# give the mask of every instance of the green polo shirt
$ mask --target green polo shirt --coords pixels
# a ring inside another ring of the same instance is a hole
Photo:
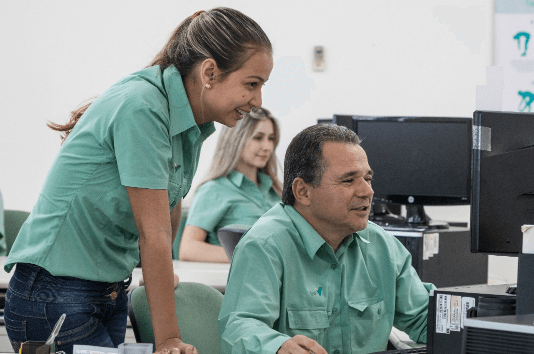
[[[125,186],[152,189],[168,189],[169,209],[173,208],[190,189],[192,178],[196,171],[202,142],[215,130],[213,122],[200,126],[196,125],[179,72],[172,66],[162,71],[159,66],[153,66],[125,77],[104,92],[88,109],[78,122],[60,149],[49,172],[36,204],[19,233],[5,265],[5,270],[9,272],[16,263],[24,262],[39,265],[57,276],[68,276],[97,281],[114,282],[126,279],[139,261],[138,245],[139,233],[136,227]]]
[[[198,188],[193,199],[188,215],[186,224],[196,226],[208,232],[207,242],[216,245],[220,245],[217,235],[217,230],[225,226],[236,224],[251,226],[266,212],[281,201],[280,196],[273,190],[271,178],[266,174],[258,173],[259,187],[247,177],[233,169],[226,177],[221,177],[207,182]]]
[[[219,318],[219,331],[221,338],[221,353],[275,353],[286,340],[298,334],[304,335],[315,340],[331,354],[366,353],[385,350],[392,325],[406,331],[414,341],[426,342],[426,332],[428,297],[432,285],[422,283],[411,265],[411,256],[401,243],[371,221],[363,231],[347,236],[336,253],[301,215],[292,207],[280,203],[260,218],[241,240],[237,246],[232,261],[228,282]]]

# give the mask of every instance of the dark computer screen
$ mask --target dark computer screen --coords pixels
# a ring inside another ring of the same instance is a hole
[[[349,119],[345,116],[334,116],[334,123],[342,122],[357,133],[362,141],[361,144],[367,154],[370,165],[374,172],[373,187],[375,194],[375,201],[387,203],[403,204],[407,206],[408,213],[424,214],[415,216],[407,215],[409,223],[428,225],[429,219],[424,212],[423,205],[457,205],[470,204],[472,131],[472,118],[420,117],[375,117],[353,116]]]
[[[498,255],[509,254],[516,255],[522,251],[522,235],[521,226],[527,224],[534,224],[534,114],[505,112],[475,111],[473,119],[474,138],[473,149],[473,169],[472,186],[473,192],[471,212],[471,251]]]

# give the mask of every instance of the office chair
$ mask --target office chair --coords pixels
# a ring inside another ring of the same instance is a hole
[[[4,210],[4,218],[5,233],[6,251],[6,255],[8,254],[15,240],[22,225],[28,217],[30,213],[25,211],[13,210]]]
[[[231,262],[234,250],[239,241],[243,235],[250,227],[243,225],[233,224],[220,228],[217,232],[217,236],[227,256],[229,261]]]
[[[220,342],[218,330],[218,315],[222,304],[223,296],[220,292],[209,286],[198,283],[180,282],[175,290],[175,299],[176,313],[182,340],[187,343],[195,346],[200,354],[218,354],[220,350]],[[128,295],[129,299],[128,305],[130,320],[137,343],[153,343],[155,349],[153,329],[144,286],[131,290]]]

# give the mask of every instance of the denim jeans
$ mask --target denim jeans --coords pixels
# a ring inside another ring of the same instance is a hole
[[[56,340],[56,351],[63,351],[68,354],[72,354],[74,344],[79,344],[109,347],[115,347],[124,342],[125,337],[128,307],[126,289],[130,282],[107,283],[84,280],[71,277],[53,276],[43,268],[30,264],[18,263],[10,281],[6,296],[4,315],[6,331],[14,351],[18,352],[21,343],[28,340],[37,341],[46,341],[60,316],[66,313],[66,317]]]

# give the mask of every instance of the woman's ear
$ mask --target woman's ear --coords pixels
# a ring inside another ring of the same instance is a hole
[[[305,183],[303,179],[299,177],[298,177],[293,180],[292,188],[293,194],[295,198],[295,202],[301,204],[305,206],[309,206],[311,203],[310,187],[309,185]]]
[[[200,66],[200,76],[202,84],[203,85],[208,84],[212,85],[215,81],[215,79],[220,72],[220,71],[214,59],[210,58],[208,58],[203,61]]]

